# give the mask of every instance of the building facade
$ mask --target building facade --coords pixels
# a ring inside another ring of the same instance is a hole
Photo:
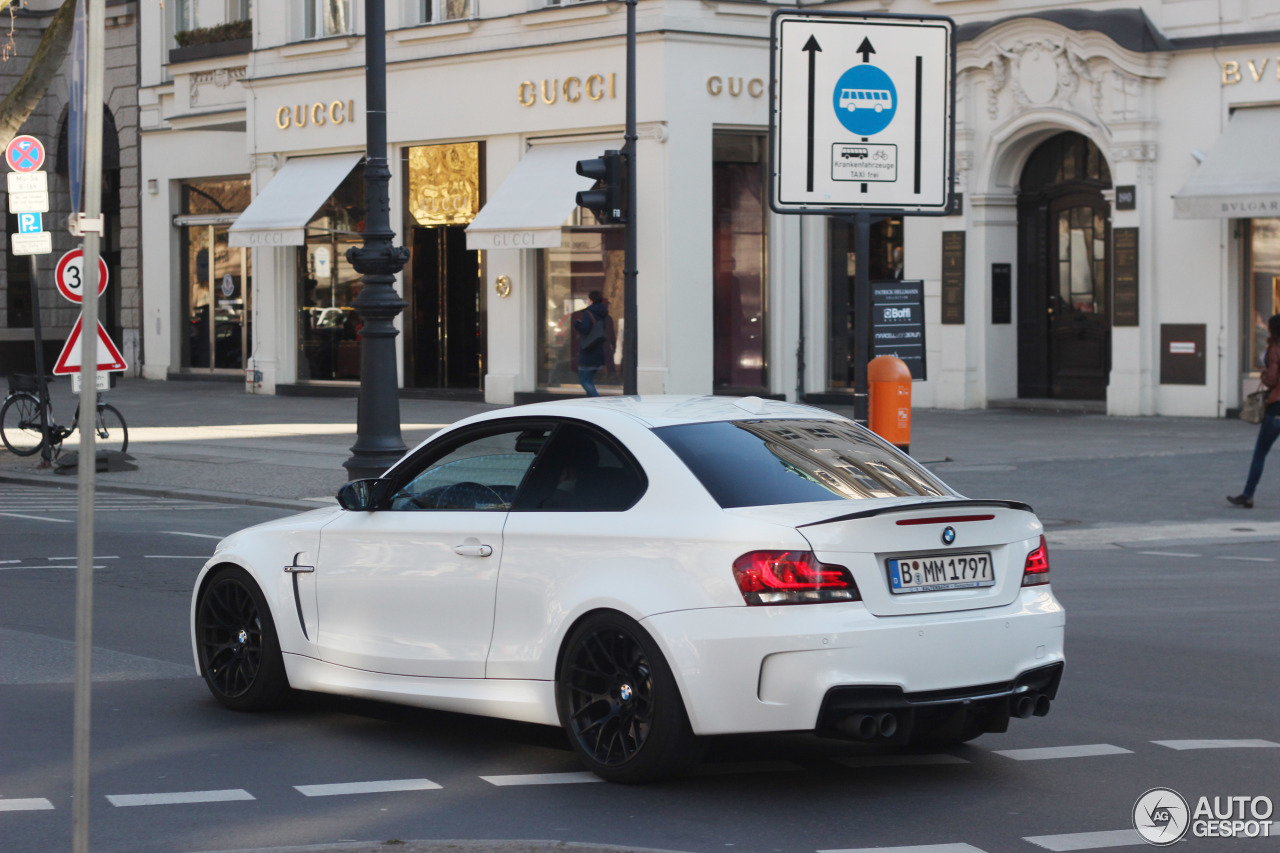
[[[136,375],[142,360],[139,330],[142,300],[139,221],[139,145],[137,98],[137,4],[132,0],[108,0],[106,6],[105,79],[102,207],[106,226],[100,247],[108,269],[108,285],[100,304],[100,321],[129,364],[131,375]],[[79,315],[79,307],[60,296],[53,277],[60,256],[81,244],[64,226],[71,211],[67,133],[70,78],[69,62],[65,61],[37,107],[18,132],[38,138],[45,146],[50,208],[43,216],[43,228],[52,234],[53,254],[21,257],[10,252],[9,235],[18,232],[17,216],[8,212],[7,193],[0,187],[5,206],[4,231],[5,264],[0,269],[0,374],[34,372],[35,356],[34,309],[32,285],[33,256],[46,369],[51,370]],[[11,10],[13,28],[0,37],[8,57],[0,65],[0,93],[8,94],[24,72],[60,2],[34,0]]]
[[[743,393],[841,403],[850,399],[854,356],[853,229],[841,219],[773,213],[768,204],[769,20],[777,6],[755,0],[645,0],[638,6],[638,317],[624,316],[621,233],[575,207],[575,162],[623,144],[625,6],[605,0],[404,0],[388,3],[388,126],[392,223],[412,257],[400,278],[400,382],[409,394],[470,396],[499,404],[578,392],[574,318],[598,289],[608,301],[619,344],[597,385],[620,391],[621,334],[635,323],[641,393]],[[885,217],[872,226],[872,279],[924,281],[928,374],[914,385],[915,405],[972,409],[1011,400],[1070,400],[1114,414],[1225,415],[1256,375],[1260,332],[1280,300],[1280,180],[1263,146],[1280,113],[1280,2],[1231,8],[1194,0],[1126,7],[1087,3],[1063,11],[1033,4],[900,2],[832,3],[823,9],[947,14],[957,22],[956,212],[946,217]],[[360,320],[350,308],[361,283],[344,256],[363,228],[364,80],[361,4],[355,0],[291,0],[267,10],[245,4],[189,0],[140,10],[144,253],[143,374],[150,378],[225,377],[257,393],[351,393],[359,372]],[[179,48],[174,34],[195,30],[227,37]]]

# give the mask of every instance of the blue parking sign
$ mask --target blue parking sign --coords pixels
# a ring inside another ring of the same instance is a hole
[[[38,233],[42,231],[42,214],[38,212],[26,212],[17,214],[20,234],[27,234]]]

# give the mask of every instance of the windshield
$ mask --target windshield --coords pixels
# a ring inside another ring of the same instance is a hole
[[[766,420],[700,423],[658,428],[654,432],[674,451],[722,507],[727,508],[826,501],[913,496],[955,496],[954,492],[923,468],[873,434],[848,422],[829,420]]]

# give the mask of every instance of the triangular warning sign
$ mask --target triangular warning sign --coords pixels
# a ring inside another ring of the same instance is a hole
[[[68,338],[53,369],[54,374],[68,374],[81,372],[82,350],[80,339],[83,317],[77,317],[76,323]],[[107,371],[121,371],[127,369],[127,365],[115,344],[109,337],[100,321],[98,327],[97,369]]]

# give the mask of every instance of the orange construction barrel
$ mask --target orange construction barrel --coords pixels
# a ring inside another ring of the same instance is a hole
[[[869,403],[869,426],[872,431],[905,452],[909,452],[911,425],[911,401],[912,379],[910,371],[905,362],[894,356],[883,355],[875,358],[868,365]]]

